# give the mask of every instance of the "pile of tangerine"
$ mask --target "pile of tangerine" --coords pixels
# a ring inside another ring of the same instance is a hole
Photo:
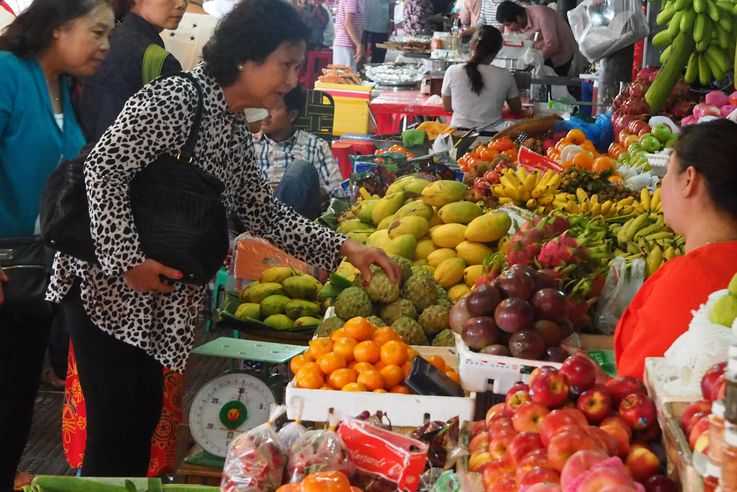
[[[518,153],[518,149],[514,142],[508,137],[491,140],[487,145],[480,145],[463,155],[458,161],[458,165],[463,172],[468,172],[472,170],[481,163],[488,162],[492,162],[499,154],[503,155],[511,162],[516,162]]]
[[[385,153],[399,153],[404,155],[406,159],[411,159],[417,156],[413,153],[408,151],[405,147],[401,145],[396,144],[385,150],[383,149],[377,149],[374,155],[381,155]]]
[[[572,129],[552,147],[547,149],[546,155],[560,164],[565,169],[575,167],[592,171],[598,174],[610,174],[616,170],[617,160],[605,154],[599,154],[591,140],[587,139],[585,133],[579,129]],[[569,145],[579,145],[583,150],[579,152],[570,160],[561,161],[561,152]]]
[[[418,356],[417,352],[403,341],[400,335],[389,327],[378,328],[365,318],[357,317],[349,320],[340,328],[327,337],[314,338],[305,352],[292,358],[290,362],[290,368],[295,377],[296,386],[300,388],[351,391],[367,391],[381,393],[389,392],[407,394],[412,393],[404,382],[410,371],[413,359]],[[446,367],[445,363],[440,356],[428,356],[427,360],[454,381],[459,382],[459,375],[454,369]]]

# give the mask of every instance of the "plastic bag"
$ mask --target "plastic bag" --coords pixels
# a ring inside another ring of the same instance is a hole
[[[567,131],[573,129],[579,129],[583,131],[586,136],[595,146],[599,151],[605,153],[610,145],[614,140],[614,133],[611,121],[612,113],[609,112],[598,115],[593,123],[587,122],[580,118],[574,117],[559,122],[555,127],[555,131]],[[566,150],[571,146],[567,146],[564,150]]]
[[[281,485],[286,461],[284,450],[273,424],[286,410],[285,406],[272,405],[270,411],[270,417],[267,422],[248,431],[236,437],[231,443],[224,463],[221,486],[222,492],[273,492]]]
[[[303,480],[307,475],[322,471],[340,471],[350,478],[353,474],[354,468],[350,460],[348,452],[341,438],[335,431],[337,417],[331,413],[328,429],[307,431],[290,446],[288,454],[287,477],[290,483],[297,483]]]
[[[647,37],[649,30],[647,20],[638,0],[586,0],[568,13],[569,23],[581,52],[590,62],[594,62],[632,44],[637,40]]]
[[[596,332],[607,335],[613,334],[617,324],[624,311],[645,280],[645,261],[639,257],[630,263],[623,257],[616,257],[611,264],[598,304],[595,321]]]
[[[308,430],[301,424],[301,420],[303,407],[303,401],[300,399],[295,405],[296,414],[294,421],[290,422],[280,429],[278,433],[278,436],[282,444],[284,449],[289,450],[295,441],[302,437]]]

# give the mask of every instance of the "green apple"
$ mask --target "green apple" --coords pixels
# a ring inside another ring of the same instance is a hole
[[[645,151],[652,153],[657,152],[661,150],[661,142],[654,135],[648,134],[643,136],[640,140],[640,144]]]
[[[737,316],[737,297],[731,294],[727,294],[716,301],[709,313],[709,318],[710,322],[731,328],[734,321]]]
[[[732,278],[728,286],[728,290],[732,296],[737,296],[737,272]]]
[[[673,136],[672,130],[666,123],[661,123],[654,126],[651,130],[651,134],[657,138],[661,143],[665,143],[669,141]]]

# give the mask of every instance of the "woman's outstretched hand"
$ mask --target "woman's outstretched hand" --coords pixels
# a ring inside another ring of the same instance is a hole
[[[392,281],[399,282],[401,278],[401,271],[399,266],[392,259],[388,257],[384,251],[378,248],[366,246],[353,239],[347,239],[343,244],[340,251],[342,255],[346,256],[349,262],[360,271],[363,278],[368,283],[371,279],[371,275],[370,266],[375,264],[381,267],[387,274]]]

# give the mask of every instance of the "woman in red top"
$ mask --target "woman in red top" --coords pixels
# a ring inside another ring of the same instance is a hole
[[[687,330],[694,310],[706,301],[709,294],[726,287],[737,268],[737,150],[737,124],[728,120],[718,120],[686,127],[683,132],[668,163],[667,171],[662,183],[662,203],[665,222],[677,233],[684,236],[686,254],[667,262],[645,282],[623,314],[615,331],[615,355],[618,374],[642,378],[645,357],[661,357],[676,339]]]

